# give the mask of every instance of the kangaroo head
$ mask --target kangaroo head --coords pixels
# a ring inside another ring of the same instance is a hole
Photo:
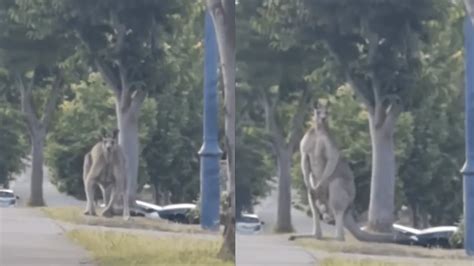
[[[316,107],[315,105],[313,112],[314,112],[314,119],[317,125],[321,125],[326,123],[328,119],[329,115],[329,101],[324,105],[322,105],[319,101]]]
[[[102,139],[101,143],[103,150],[107,155],[113,152],[117,149],[118,145],[118,135],[119,131],[120,130],[116,129],[111,132],[111,133],[104,130],[102,132]]]

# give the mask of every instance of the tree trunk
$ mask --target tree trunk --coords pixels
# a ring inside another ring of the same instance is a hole
[[[415,228],[419,228],[419,213],[418,208],[416,204],[412,204],[412,215],[413,227]]]
[[[120,108],[120,104],[117,104],[117,120],[119,132],[119,142],[125,153],[127,174],[127,191],[126,193],[129,197],[129,201],[131,205],[134,205],[136,198],[139,161],[139,134],[138,121],[139,109],[128,108],[124,110],[124,108]]]
[[[474,0],[464,0],[465,5],[467,13],[470,18],[472,23],[474,24]]]
[[[394,139],[395,123],[387,123],[390,121],[386,121],[376,129],[374,114],[369,114],[369,121],[372,149],[372,171],[370,196],[369,213],[368,217],[369,221],[369,227],[373,230],[379,232],[387,232],[391,230],[393,222],[394,216],[395,177],[396,169],[395,160]],[[392,117],[387,117],[387,119],[396,119]]]
[[[225,225],[224,242],[219,253],[219,257],[230,260],[235,260],[235,213],[236,209],[235,192],[235,46],[235,0],[207,0],[206,4],[212,18],[215,30],[221,65],[224,89],[225,141],[227,156],[227,165],[229,181],[228,197],[227,197],[229,208]]]
[[[275,231],[280,232],[292,232],[293,230],[291,220],[291,173],[292,155],[291,151],[287,148],[283,147],[278,147],[277,157],[278,163],[278,196],[277,219]]]
[[[28,201],[28,206],[44,206],[45,204],[43,196],[43,173],[44,157],[43,153],[44,145],[44,139],[45,135],[43,130],[39,129],[31,130],[32,156],[31,184],[30,191],[30,197]]]

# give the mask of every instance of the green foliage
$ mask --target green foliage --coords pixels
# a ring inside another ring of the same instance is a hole
[[[238,132],[236,140],[236,152],[237,156],[236,165],[236,214],[239,215],[243,210],[252,211],[252,206],[257,203],[259,198],[265,196],[269,191],[268,181],[272,177],[271,175],[274,163],[271,157],[260,139],[256,129],[249,126],[243,126],[238,128]]]
[[[343,153],[348,159],[355,174],[357,190],[356,207],[359,212],[367,209],[370,193],[371,151],[367,109],[354,99],[356,94],[344,84],[351,80],[357,93],[372,107],[375,100],[373,83],[379,81],[381,96],[396,95],[402,99],[404,111],[397,120],[395,136],[395,151],[397,164],[396,195],[396,206],[407,205],[414,209],[417,215],[429,213],[431,224],[449,224],[454,222],[461,212],[462,200],[460,170],[464,159],[462,95],[462,80],[463,68],[461,23],[464,14],[462,4],[446,1],[374,1],[316,0],[276,1],[269,0],[259,4],[255,2],[240,5],[245,11],[240,14],[238,27],[241,38],[249,41],[240,43],[238,76],[241,80],[239,105],[243,105],[242,116],[260,139],[266,139],[262,114],[263,108],[254,102],[258,91],[268,88],[269,95],[277,101],[278,121],[283,128],[292,128],[288,118],[294,111],[294,97],[302,90],[282,91],[281,80],[296,80],[303,77],[312,89],[311,97],[329,98],[331,102],[331,128]],[[294,185],[302,194],[303,203],[306,199],[299,162],[299,155],[295,153],[293,172]],[[370,55],[369,39],[375,36],[382,40],[374,55]],[[269,156],[272,152],[263,145],[255,145],[253,152]],[[264,176],[271,176],[276,166],[269,166]],[[261,165],[248,163],[253,168]],[[292,69],[295,60],[299,66]]]
[[[22,116],[13,105],[0,98],[0,174],[0,184],[7,185],[9,181],[13,178],[13,174],[19,173],[24,167],[22,160],[27,156],[29,151],[28,148],[29,146],[27,136],[25,136],[26,127]]]
[[[465,217],[461,216],[458,223],[457,222],[458,229],[451,237],[449,241],[450,241],[451,246],[455,248],[462,248],[464,245],[464,239],[465,227],[464,218]]]
[[[203,28],[203,10],[201,5],[191,4],[192,10],[188,17],[173,17],[173,22],[181,27],[176,27],[172,34],[168,35],[162,40],[166,48],[160,65],[160,75],[163,80],[160,94],[153,95],[158,104],[157,113],[154,118],[157,124],[157,129],[150,134],[150,142],[143,151],[144,158],[147,163],[147,172],[150,177],[151,184],[163,191],[171,192],[171,202],[190,202],[196,200],[200,191],[199,166],[199,157],[198,152],[202,143],[202,120],[203,48],[202,44]]]
[[[423,52],[427,55],[422,62],[423,66],[422,74],[416,85],[419,89],[417,97],[413,102],[419,102],[413,108],[412,113],[415,119],[413,134],[415,142],[407,160],[400,162],[400,176],[402,180],[407,204],[418,213],[429,213],[433,224],[453,224],[462,212],[462,178],[459,170],[464,162],[464,139],[463,84],[462,27],[461,27],[464,15],[462,6],[455,6],[449,9],[449,19],[446,23],[437,22],[430,24],[431,37],[432,42],[423,47]]]
[[[82,177],[82,173],[83,159],[85,155],[100,138],[100,130],[103,128],[109,129],[116,128],[115,105],[115,100],[111,91],[107,89],[100,75],[96,73],[90,73],[88,79],[77,84],[73,84],[71,90],[73,94],[60,105],[60,110],[57,115],[54,128],[48,139],[46,150],[46,157],[47,163],[51,170],[53,182],[58,186],[59,190],[79,198],[84,198],[84,193]],[[144,104],[143,111],[140,118],[144,122],[140,124],[140,138],[144,146],[148,145],[149,136],[156,127],[156,123],[154,120],[157,110],[156,102],[152,99],[147,99]],[[139,178],[141,184],[150,179],[147,175],[145,162],[142,159]]]

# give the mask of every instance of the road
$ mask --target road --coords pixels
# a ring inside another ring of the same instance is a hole
[[[33,265],[44,266],[65,266],[88,265],[93,265],[91,257],[85,250],[68,240],[60,226],[50,219],[43,216],[39,210],[30,208],[0,208],[0,265],[11,266],[29,266]]]
[[[317,265],[317,258],[311,253],[289,241],[288,240],[288,234],[274,234],[274,230],[276,222],[277,206],[277,199],[278,195],[277,190],[274,186],[272,192],[255,207],[255,212],[265,224],[262,234],[254,235],[237,235],[236,240],[236,259],[237,265],[268,266],[273,265],[284,266]],[[303,234],[312,232],[312,218],[302,211],[295,208],[291,209],[293,227],[296,233]],[[327,235],[334,234],[333,226],[322,223],[323,232]],[[293,199],[297,199],[297,193],[293,189],[292,194]]]
[[[90,254],[82,248],[72,243],[64,234],[62,227],[51,219],[47,218],[37,209],[24,207],[29,195],[29,176],[31,169],[27,168],[25,172],[18,176],[16,182],[12,184],[12,188],[20,197],[19,206],[15,208],[0,208],[0,265],[17,266],[46,265],[50,266],[55,265],[62,266],[93,265]],[[82,202],[71,197],[59,193],[51,183],[45,171],[44,188],[44,196],[46,203],[50,206],[83,205]]]
[[[255,207],[255,212],[265,224],[263,230],[265,234],[273,234],[273,230],[276,224],[276,220],[278,199],[278,193],[274,184],[274,186],[271,193],[256,206]],[[304,212],[296,208],[292,207],[291,212],[292,224],[295,232],[299,234],[310,233],[312,232],[312,218],[310,217]],[[326,235],[331,236],[334,234],[334,227],[325,223],[321,223],[322,229]],[[297,201],[298,196],[296,190],[292,189],[292,197],[293,201]]]
[[[286,235],[237,235],[236,240],[236,265],[241,266],[269,266],[273,265],[284,266],[297,266],[316,265],[316,258],[309,252],[287,240],[288,236]]]
[[[59,192],[55,186],[50,182],[50,176],[46,167],[44,167],[43,170],[44,175],[43,184],[43,194],[45,202],[47,206],[84,206],[84,202],[76,199],[74,197],[68,196]],[[20,198],[19,203],[18,201],[19,206],[25,206],[27,202],[28,198],[30,194],[30,184],[31,168],[27,166],[25,170],[22,174],[15,176],[15,181],[11,183],[11,187]]]

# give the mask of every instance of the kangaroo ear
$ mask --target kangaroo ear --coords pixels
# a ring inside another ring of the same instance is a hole
[[[103,126],[100,131],[100,137],[102,138],[106,138],[107,136],[107,131]]]
[[[119,129],[114,129],[113,132],[113,137],[114,139],[118,139],[119,131]]]
[[[313,109],[315,110],[319,109],[321,104],[320,105],[320,101],[318,98],[313,104]]]

